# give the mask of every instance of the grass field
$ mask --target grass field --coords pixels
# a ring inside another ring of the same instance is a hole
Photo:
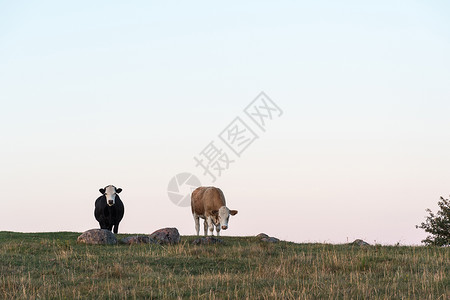
[[[391,246],[374,246],[362,247],[346,245],[314,244],[298,244],[283,242],[272,244],[263,243],[252,237],[224,237],[225,244],[202,246],[195,246],[190,243],[195,237],[183,235],[181,244],[173,246],[147,245],[129,245],[106,246],[77,244],[76,239],[80,233],[67,232],[26,234],[22,233],[0,232],[0,299],[120,299],[124,298],[151,299],[330,299],[450,299],[450,248]],[[119,239],[127,235],[118,235]]]

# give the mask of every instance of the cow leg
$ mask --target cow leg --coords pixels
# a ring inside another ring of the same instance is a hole
[[[208,228],[211,234],[211,236],[215,235],[213,233],[214,229],[214,225],[212,220],[211,217],[208,217],[207,220],[208,224]]]
[[[199,216],[195,214],[193,214],[194,219],[195,223],[195,227],[197,236],[199,236],[200,225],[199,222]]]
[[[208,228],[207,220],[205,218],[204,223],[204,235],[207,236]]]
[[[218,225],[216,225],[217,236],[219,236],[221,228],[220,224]]]
[[[119,224],[115,224],[114,227],[114,233],[117,234],[118,232],[118,230]]]

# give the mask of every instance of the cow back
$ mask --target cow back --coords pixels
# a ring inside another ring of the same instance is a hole
[[[215,210],[219,210],[219,208],[226,205],[225,198],[223,192],[219,188],[213,187],[200,187],[193,191],[191,198],[191,207],[192,213],[200,216],[204,216],[211,215],[211,212]]]

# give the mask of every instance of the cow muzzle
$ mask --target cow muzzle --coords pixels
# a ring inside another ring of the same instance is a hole
[[[114,205],[114,201],[112,200],[108,200],[108,205],[110,206]]]
[[[223,225],[220,227],[224,230],[226,230],[228,227],[229,226]]]

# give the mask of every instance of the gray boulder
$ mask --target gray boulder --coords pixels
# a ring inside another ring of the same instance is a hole
[[[164,228],[156,231],[152,233],[149,237],[151,239],[155,241],[155,243],[162,244],[176,244],[180,242],[180,235],[177,229],[175,228]]]
[[[80,243],[92,244],[109,245],[113,245],[117,244],[117,240],[115,236],[111,231],[104,229],[92,229],[87,231],[86,231],[77,238],[77,242]]]
[[[351,243],[350,244],[350,245],[363,246],[370,246],[370,244],[360,239],[357,239]]]
[[[279,242],[279,239],[274,237],[264,237],[260,239],[260,241],[270,243],[275,243]]]
[[[153,241],[149,236],[141,236],[137,235],[139,236],[134,236],[126,237],[120,240],[120,243],[125,244],[131,245],[132,244],[148,244],[155,243],[154,239]]]
[[[192,242],[192,244],[197,245],[205,245],[210,244],[223,243],[223,240],[216,238],[212,236],[208,236],[206,237],[198,238]]]
[[[260,238],[260,241],[270,243],[275,243],[279,242],[279,239],[274,237],[271,237],[264,233],[261,233],[256,236]]]

